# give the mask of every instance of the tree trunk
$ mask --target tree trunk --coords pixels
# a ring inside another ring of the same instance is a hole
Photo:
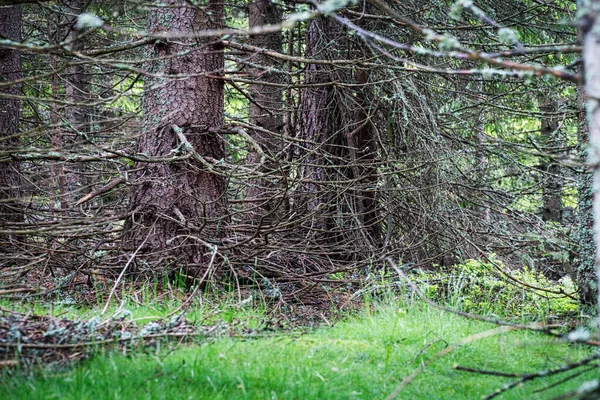
[[[12,224],[23,220],[20,204],[20,187],[21,183],[19,167],[19,163],[6,160],[0,160],[0,225],[5,229],[10,229]],[[2,95],[20,95],[20,84],[14,84],[4,88],[0,88],[0,146],[5,149],[18,148],[20,143],[19,138],[20,100],[7,98]],[[18,4],[14,6],[0,7],[0,38],[5,38],[15,41],[21,41],[21,29],[22,19],[21,8]],[[19,51],[0,47],[0,82],[4,83],[22,79],[21,61]],[[12,247],[19,238],[14,235],[0,235],[0,252],[6,251]]]
[[[91,97],[91,73],[89,64],[83,64],[77,59],[72,59],[73,64],[67,68],[65,91],[67,105],[65,115],[70,125],[65,133],[69,143],[79,149],[83,149],[91,133],[92,109],[89,105]],[[74,27],[78,16],[84,12],[89,1],[85,0],[76,0],[68,2],[66,9],[67,15],[66,40],[70,42],[73,50],[78,51],[84,50],[87,39],[77,37],[79,33]],[[62,200],[70,205],[73,205],[73,198],[82,197],[80,191],[88,184],[85,174],[85,164],[66,165],[69,170],[67,175],[68,191],[68,198]]]
[[[581,172],[578,181],[577,231],[575,240],[579,245],[578,264],[576,268],[576,278],[579,296],[580,300],[587,305],[594,305],[596,301],[596,294],[597,290],[595,281],[594,260],[595,251],[593,226],[594,224],[593,201],[592,173],[590,168],[584,168]],[[584,87],[581,84],[578,88],[578,94],[577,98],[578,106],[578,147],[581,159],[585,159],[588,147],[589,127],[586,114],[586,96]],[[583,43],[583,34],[581,30],[578,31],[578,42]],[[581,66],[579,73],[584,77],[585,69]]]
[[[370,112],[372,101],[369,88],[370,71],[357,66],[353,70],[320,64],[308,64],[305,71],[305,84],[314,86],[304,89],[301,102],[299,136],[303,141],[303,151],[300,158],[303,195],[303,210],[310,223],[307,227],[327,246],[340,245],[345,247],[342,258],[350,254],[347,247],[350,243],[359,252],[365,238],[373,244],[380,243],[380,212],[376,196],[377,180],[377,168],[374,164],[377,152]],[[365,49],[349,40],[345,31],[333,19],[319,18],[310,22],[306,34],[306,58],[330,60],[347,58],[351,54],[363,56]],[[335,86],[335,82],[346,82],[358,84],[355,88],[343,89]],[[337,181],[351,182],[338,185]]]
[[[560,180],[560,167],[554,160],[545,160],[541,165],[543,184],[543,207],[542,220],[549,221],[561,222],[562,206],[562,186]],[[540,106],[540,111],[544,114],[541,121],[541,136],[546,153],[551,153],[553,148],[558,147],[559,142],[558,131],[558,120],[555,114],[558,109],[555,101],[550,100]]]
[[[249,107],[249,116],[250,122],[276,134],[280,133],[282,126],[282,92],[280,87],[259,84],[249,86],[250,101]],[[246,194],[249,204],[251,219],[271,217],[267,219],[272,220],[280,199],[277,198],[277,191],[282,190],[265,179],[251,179],[248,183]],[[280,7],[268,0],[256,0],[249,5],[249,27],[257,27],[281,23],[282,13]],[[280,67],[272,64],[276,61],[264,55],[255,54],[248,60],[253,64],[264,68],[252,68],[252,74],[257,80],[272,83],[277,83],[281,82],[281,76],[278,72],[270,71],[269,67]],[[267,133],[256,130],[250,132],[251,136],[262,149],[266,155],[277,159],[283,147],[281,138]],[[280,53],[282,49],[282,39],[280,31],[268,34],[251,36],[249,42],[254,46],[275,51]],[[281,174],[276,162],[267,160],[259,171],[266,173]],[[261,156],[251,147],[248,156],[248,161],[252,164],[259,163]]]
[[[152,157],[172,157],[178,148],[188,149],[190,144],[200,156],[215,160],[223,159],[225,155],[223,140],[211,128],[219,129],[223,125],[224,113],[223,81],[210,76],[222,74],[224,66],[224,54],[219,40],[177,37],[173,39],[161,39],[150,46],[148,53],[149,74],[145,79],[143,132],[138,141],[138,153]],[[176,258],[183,265],[207,262],[203,254],[208,251],[197,239],[213,243],[222,235],[224,226],[228,221],[225,177],[210,172],[200,163],[192,158],[185,162],[137,163],[140,170],[131,197],[131,215],[126,224],[126,236],[133,248],[151,250],[160,258]],[[153,9],[149,14],[148,30],[149,34],[168,33],[175,35],[190,35],[202,30],[222,28],[224,15],[223,1],[210,0],[205,8],[194,7],[184,1],[168,0],[168,8]],[[178,75],[170,79],[163,75]],[[189,144],[182,143],[182,136]]]
[[[585,90],[587,98],[587,120],[589,124],[588,149],[588,164],[592,170],[592,183],[593,195],[592,204],[594,220],[593,229],[595,246],[594,269],[596,278],[594,288],[596,297],[595,304],[600,305],[599,297],[600,293],[599,289],[600,275],[600,16],[598,12],[600,8],[600,0],[594,0],[587,5],[588,9],[584,10],[583,29],[583,54],[585,77]]]
[[[333,194],[325,183],[328,179],[328,171],[335,163],[330,147],[336,138],[337,132],[342,126],[336,107],[333,82],[335,81],[330,67],[322,64],[308,64],[305,71],[305,84],[314,86],[303,89],[300,110],[300,121],[299,134],[303,147],[300,161],[301,165],[302,191],[300,198],[302,212],[307,218],[308,223],[306,227],[314,232],[328,235],[332,227],[331,213],[333,204]],[[340,36],[335,34],[339,29],[331,20],[322,17],[309,21],[306,33],[306,58],[322,59],[330,54],[333,43],[341,47]],[[323,85],[331,81],[332,85]]]
[[[377,152],[377,144],[375,138],[374,126],[371,120],[370,110],[372,102],[372,94],[369,86],[370,70],[357,66],[355,74],[355,83],[359,86],[355,96],[357,109],[355,113],[355,129],[348,133],[348,148],[351,153],[350,162],[353,166],[353,176],[359,189],[354,194],[357,212],[360,217],[360,222],[375,245],[381,240],[380,223],[381,216],[377,198],[377,167],[375,163]],[[359,56],[365,57],[368,50],[362,41],[359,50]],[[362,27],[362,19],[356,23]]]

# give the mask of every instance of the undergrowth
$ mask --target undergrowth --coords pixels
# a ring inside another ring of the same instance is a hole
[[[588,347],[566,342],[531,331],[513,331],[477,340],[475,335],[495,329],[494,325],[466,319],[432,308],[414,300],[414,294],[400,281],[391,282],[383,276],[372,287],[386,288],[376,296],[369,290],[361,290],[362,312],[343,314],[332,308],[334,327],[301,332],[273,322],[274,317],[284,321],[292,305],[268,303],[259,291],[214,296],[200,295],[187,306],[186,318],[194,324],[224,324],[226,328],[219,337],[196,336],[190,345],[180,346],[160,339],[151,346],[131,346],[123,353],[98,348],[89,360],[67,371],[43,368],[27,373],[4,370],[1,375],[0,398],[23,399],[112,399],[116,398],[157,399],[322,399],[385,398],[413,371],[423,368],[400,394],[399,398],[432,399],[467,399],[478,398],[520,378],[463,372],[455,367],[520,374],[535,373],[577,361],[593,353]],[[552,282],[526,268],[510,272],[517,282],[509,283],[497,271],[505,266],[495,259],[490,262],[468,260],[454,267],[451,274],[421,272],[410,276],[431,299],[464,311],[530,321],[564,320],[578,317],[580,311],[575,301],[564,294],[574,291],[569,281]],[[134,288],[121,290],[105,314],[110,315],[127,310],[131,319],[142,324],[154,318],[164,318],[180,305],[186,294],[180,288],[169,291],[156,287]],[[533,399],[550,398],[575,389],[598,374],[593,368],[564,380],[570,372],[544,377],[519,385],[503,394],[503,399]],[[72,318],[86,319],[98,316],[104,304],[99,300],[95,307],[87,308],[60,301],[0,302],[1,308]]]
[[[415,303],[397,305],[373,306],[329,329],[322,328],[307,334],[279,333],[241,338],[198,339],[194,345],[177,347],[159,346],[151,350],[129,352],[127,356],[117,353],[100,353],[82,365],[66,373],[58,373],[46,370],[28,376],[3,374],[0,397],[15,399],[113,399],[117,398],[156,399],[360,399],[383,398],[395,389],[402,379],[423,364],[434,359],[435,355],[471,335],[495,328],[491,325],[462,318]],[[466,373],[455,369],[455,365],[511,373],[530,373],[559,366],[589,355],[589,350],[578,345],[567,344],[534,332],[514,331],[460,346],[425,368],[401,394],[399,398],[431,399],[467,399],[478,398],[516,379]],[[502,399],[548,398],[575,388],[596,375],[596,371],[590,371],[557,387],[552,387],[564,374],[527,383],[506,393]]]
[[[547,321],[578,318],[581,311],[574,286],[570,278],[566,277],[557,282],[549,280],[541,273],[529,267],[513,270],[509,270],[506,265],[492,256],[489,261],[474,260],[470,259],[454,266],[450,272],[427,273],[418,271],[415,280],[430,299],[469,313],[523,321]]]

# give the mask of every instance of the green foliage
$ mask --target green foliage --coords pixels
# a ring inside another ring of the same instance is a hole
[[[574,293],[575,289],[570,279],[566,277],[557,282],[550,281],[545,276],[531,268],[526,266],[519,270],[509,271],[502,262],[491,257],[489,262],[470,259],[454,266],[451,273],[439,273],[433,274],[420,273],[421,286],[428,297],[435,301],[455,307],[466,312],[487,315],[492,315],[504,318],[517,318],[527,320],[543,320],[556,317],[560,318],[577,316],[579,309],[579,305],[577,301],[565,295]],[[504,275],[501,271],[507,272],[508,276]]]
[[[239,338],[223,337],[215,339],[199,338],[196,344],[172,349],[165,343],[150,352],[130,349],[128,355],[100,353],[86,364],[65,373],[41,372],[31,376],[0,374],[0,398],[23,399],[41,398],[82,399],[147,399],[382,399],[391,393],[402,380],[441,351],[472,335],[496,328],[488,324],[472,321],[413,303],[374,306],[375,313],[368,310],[331,328],[320,329],[304,335],[294,334]],[[510,378],[471,374],[454,369],[454,365],[497,371],[523,373],[543,370],[581,359],[590,353],[584,348],[531,332],[523,331],[487,338],[457,348],[424,369],[399,397],[409,399],[474,399],[488,394],[514,380]],[[551,398],[577,387],[598,373],[592,370],[558,386],[552,386],[564,378],[565,374],[547,377],[520,385],[504,394],[503,399],[534,399]]]

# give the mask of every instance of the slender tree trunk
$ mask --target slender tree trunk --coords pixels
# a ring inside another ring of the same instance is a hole
[[[154,157],[172,157],[178,148],[188,149],[190,144],[200,156],[215,160],[224,159],[224,142],[211,128],[219,129],[223,125],[224,113],[223,81],[210,76],[222,74],[224,66],[224,55],[220,41],[179,37],[157,41],[148,50],[150,76],[145,77],[143,133],[138,140],[138,154]],[[210,172],[193,158],[186,162],[138,163],[137,168],[141,169],[131,196],[131,215],[126,224],[126,239],[132,247],[160,253],[160,257],[175,257],[184,265],[207,262],[203,254],[208,251],[192,236],[211,243],[220,237],[228,220],[225,178]],[[219,0],[210,0],[206,7],[200,8],[183,1],[169,0],[166,8],[153,9],[149,15],[148,30],[149,34],[168,33],[175,35],[190,35],[202,30],[222,28],[224,15],[223,2]],[[177,75],[178,78],[167,79],[164,74]],[[182,143],[183,136],[189,144]]]
[[[18,163],[5,160],[0,160],[0,226],[10,229],[12,224],[23,220],[20,204],[20,187],[21,183],[19,167]],[[0,88],[0,146],[5,149],[18,147],[20,143],[18,136],[19,130],[20,108],[20,100],[4,97],[3,94],[12,95],[20,95],[21,84],[14,84],[4,88]],[[0,7],[0,38],[7,38],[14,41],[21,41],[21,33],[22,15],[20,5]],[[20,53],[16,50],[8,49],[0,47],[0,82],[4,83],[18,80],[23,77],[21,66]],[[8,250],[19,237],[13,235],[0,235],[0,252]]]
[[[560,222],[562,211],[562,187],[559,176],[560,172],[560,167],[554,160],[547,160],[542,163],[541,169],[543,172],[543,208],[542,219],[545,221],[551,221]],[[558,109],[556,102],[551,100],[540,106],[540,111],[545,114],[542,118],[541,123],[541,136],[546,152],[551,152],[551,149],[557,146],[559,142],[557,128],[558,130],[558,121],[555,114]]]
[[[259,126],[270,132],[279,134],[283,125],[281,112],[282,106],[282,92],[280,87],[259,84],[249,86],[250,101],[249,107],[249,118],[251,123]],[[277,191],[282,189],[272,184],[266,179],[251,179],[245,195],[250,202],[251,213],[261,218],[268,216],[272,217],[280,200],[277,196]],[[256,0],[249,5],[249,27],[257,27],[276,24],[281,22],[282,14],[280,7],[268,0]],[[280,68],[275,61],[264,55],[256,54],[249,59],[250,63],[264,67],[262,68],[253,68],[252,74],[260,81],[272,83],[277,83],[281,81],[281,75],[277,72],[268,69],[269,66]],[[268,156],[277,159],[283,147],[281,138],[258,130],[251,132],[252,137]],[[279,52],[282,52],[282,37],[280,32],[251,36],[249,42],[254,46]],[[261,172],[280,174],[277,163],[267,160],[266,164],[261,168]],[[252,147],[248,156],[248,162],[253,164],[258,163],[261,157]]]
[[[488,157],[486,153],[486,144],[487,140],[485,132],[485,125],[484,110],[480,109],[477,115],[474,127],[474,138],[477,144],[475,148],[475,170],[477,175],[475,179],[476,187],[486,191],[487,185],[486,178],[488,171]],[[486,197],[485,193],[482,192],[481,201],[482,205],[478,208],[482,215],[484,223],[489,223],[491,216],[490,205]],[[485,93],[485,89],[482,80],[478,80],[474,82],[477,92],[481,93]]]
[[[64,163],[61,161],[50,160],[50,167],[49,194],[49,200],[50,214],[54,219],[57,203],[63,211],[68,207],[67,194],[67,188],[64,169]],[[61,112],[57,104],[53,104],[51,118],[52,133],[51,144],[53,151],[61,151],[63,148],[63,130],[60,125],[59,116]],[[59,99],[59,77],[57,73],[53,73],[51,81],[51,86],[52,98]],[[57,71],[57,55],[50,55],[50,63],[52,70]]]
[[[301,155],[301,176],[303,180],[301,200],[303,211],[308,218],[309,228],[315,232],[327,233],[332,228],[332,224],[330,212],[333,205],[333,196],[331,191],[325,183],[328,179],[328,170],[336,161],[329,157],[331,144],[336,138],[337,130],[343,128],[335,106],[334,85],[317,85],[335,81],[330,66],[319,64],[308,64],[305,71],[305,84],[315,86],[306,88],[302,93],[302,100],[300,108],[300,119],[299,136],[303,141],[303,151]],[[319,59],[327,56],[334,41],[340,37],[334,33],[340,30],[332,21],[326,18],[317,18],[309,22],[306,33],[306,57]]]
[[[89,73],[89,66],[81,63],[80,59],[72,59],[73,66],[66,68],[66,73],[55,72],[52,77],[51,86],[53,99],[63,99],[67,105],[53,104],[51,122],[53,127],[52,142],[52,148],[59,152],[72,147],[82,150],[85,138],[90,131],[91,111],[85,104],[89,99],[91,81]],[[74,197],[81,197],[74,193],[84,185],[83,174],[85,169],[83,164],[77,165],[70,163],[51,161],[49,190],[50,194],[50,209],[54,216],[57,204],[63,212],[74,203]],[[82,40],[78,40],[75,26],[78,16],[85,11],[86,0],[72,0],[62,8],[63,13],[56,14],[54,19],[48,21],[48,36],[57,44],[66,41],[74,51],[80,51],[84,48]],[[50,54],[50,63],[52,70],[58,71],[62,66],[57,55]]]
[[[370,75],[370,70],[363,68],[357,68],[355,72],[355,83],[359,85],[355,95],[357,109],[355,113],[355,129],[348,133],[348,147],[351,153],[350,162],[353,166],[353,177],[359,190],[354,193],[361,224],[375,245],[381,240],[380,223],[381,215],[377,197],[377,167],[375,163],[377,152],[377,144],[375,138],[374,126],[371,120],[370,108],[373,100],[369,85]],[[362,42],[359,51],[359,56],[366,56],[368,49]],[[357,24],[362,27],[362,18]]]
[[[594,268],[596,275],[595,284],[596,306],[600,305],[600,260],[600,17],[599,13],[600,7],[600,0],[592,0],[584,11],[583,26],[583,54],[585,77],[585,90],[587,98],[587,120],[589,124],[588,149],[588,164],[592,170],[592,181],[593,197],[592,204],[594,219],[593,228],[595,247]]]
[[[65,110],[65,116],[70,125],[66,132],[69,142],[79,149],[83,149],[91,133],[92,109],[89,105],[91,88],[91,73],[89,64],[83,64],[77,59],[72,59],[72,65],[68,67],[65,82],[65,97],[68,104]],[[67,15],[66,38],[75,52],[85,50],[85,43],[87,39],[77,37],[79,33],[74,28],[78,16],[84,12],[89,1],[85,0],[74,0],[68,2],[66,9]],[[64,199],[64,203],[73,204],[73,198],[82,197],[77,192],[87,185],[85,174],[85,164],[66,165],[69,169],[67,176],[69,198]]]
[[[576,270],[576,279],[580,300],[587,305],[594,305],[596,301],[596,293],[597,291],[594,267],[595,247],[594,242],[594,232],[593,228],[594,222],[592,178],[592,172],[590,168],[584,168],[581,172],[578,181],[578,194],[577,225],[576,241],[579,245],[579,260]],[[578,146],[581,159],[585,159],[588,150],[589,126],[586,114],[586,93],[582,84],[578,88],[577,104],[578,102]],[[583,32],[579,29],[578,34],[579,43],[583,43]],[[585,68],[581,67],[579,73],[584,76]]]

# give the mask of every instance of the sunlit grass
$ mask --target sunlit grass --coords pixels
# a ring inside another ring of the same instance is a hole
[[[393,391],[403,378],[445,348],[473,334],[493,329],[493,325],[468,320],[416,304],[405,306],[379,306],[375,312],[368,309],[330,328],[321,328],[309,334],[278,334],[270,337],[201,339],[194,345],[176,347],[163,345],[159,350],[129,352],[127,356],[117,353],[101,353],[68,373],[39,372],[29,377],[4,377],[0,390],[0,397],[19,399],[203,399],[370,399],[383,398]],[[530,373],[573,362],[590,354],[590,350],[577,345],[570,345],[534,332],[514,331],[484,339],[456,349],[428,366],[398,397],[405,399],[469,399],[478,398],[515,379],[476,375],[455,370],[454,365],[506,372]],[[584,381],[597,377],[595,371],[554,388],[535,393],[566,376],[562,375],[525,384],[503,395],[502,399],[545,399],[575,388]]]

